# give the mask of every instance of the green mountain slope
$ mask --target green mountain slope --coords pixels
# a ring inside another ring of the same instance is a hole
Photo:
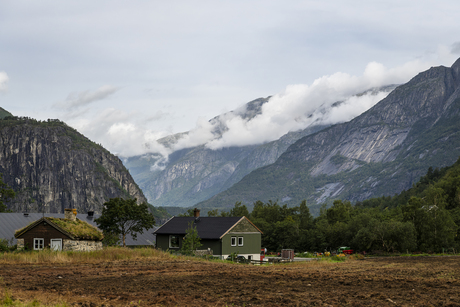
[[[331,106],[321,106],[314,112],[316,121],[306,128],[302,130],[287,133],[279,139],[262,145],[237,146],[214,150],[208,148],[204,145],[179,150],[174,152],[166,159],[159,154],[149,154],[123,160],[125,164],[152,204],[156,206],[175,206],[188,207],[205,200],[229,188],[255,169],[274,163],[287,148],[299,139],[330,126],[322,123],[322,116],[326,117],[329,112],[340,106],[342,102],[338,101]],[[248,103],[243,107],[231,113],[235,114],[248,121],[261,113],[263,104],[268,101],[269,97],[257,99]],[[228,129],[225,120],[229,113],[214,118],[210,121],[214,128],[213,133],[216,140]],[[167,148],[173,148],[175,143],[187,133],[181,133],[157,140]],[[389,93],[396,86],[390,85],[384,87],[374,88],[357,95],[376,95],[382,92]]]
[[[436,67],[419,74],[406,84],[399,86],[386,98],[366,112],[349,122],[331,127],[301,139],[292,145],[288,149],[274,164],[255,170],[229,189],[197,205],[203,208],[229,208],[237,201],[241,201],[245,204],[251,204],[256,201],[278,200],[289,205],[297,205],[305,198],[310,205],[331,201],[338,198],[353,201],[359,201],[384,195],[393,195],[411,187],[426,171],[429,166],[440,167],[453,164],[460,155],[460,59],[451,68]]]
[[[0,119],[3,119],[8,116],[14,116],[11,113],[0,107]]]

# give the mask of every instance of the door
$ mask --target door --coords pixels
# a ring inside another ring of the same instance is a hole
[[[51,238],[50,243],[51,250],[57,251],[61,251],[62,249],[62,239],[52,239]]]

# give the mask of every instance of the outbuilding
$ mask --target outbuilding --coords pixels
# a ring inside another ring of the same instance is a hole
[[[59,251],[92,251],[102,249],[102,244],[103,234],[100,230],[86,222],[76,218],[77,213],[75,209],[65,209],[65,218],[43,217],[33,222],[27,226],[14,232],[17,240],[18,249],[26,249],[40,250],[46,248],[50,248]]]

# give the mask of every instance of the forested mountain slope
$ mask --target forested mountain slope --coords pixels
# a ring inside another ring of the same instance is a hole
[[[12,114],[4,109],[0,107],[0,119],[2,119],[9,116],[12,116]]]
[[[237,201],[241,201],[245,204],[251,204],[256,201],[278,200],[289,205],[297,205],[305,198],[310,205],[330,201],[337,198],[353,201],[360,201],[373,197],[385,195],[393,195],[411,187],[426,171],[430,166],[439,167],[453,164],[460,155],[460,59],[451,68],[443,67],[435,67],[419,74],[407,83],[398,87],[385,98],[368,111],[347,123],[336,125],[301,139],[289,147],[274,164],[255,170],[229,189],[198,205],[204,208],[229,208]]]

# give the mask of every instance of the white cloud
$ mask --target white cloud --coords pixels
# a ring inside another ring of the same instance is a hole
[[[260,144],[277,139],[289,132],[304,129],[313,124],[334,124],[350,120],[367,110],[389,94],[386,92],[370,93],[357,97],[352,95],[360,94],[369,89],[390,84],[407,82],[410,78],[422,70],[423,63],[417,61],[407,63],[400,67],[388,69],[380,63],[372,62],[367,65],[362,76],[354,76],[339,72],[329,76],[324,76],[315,80],[311,85],[301,84],[287,86],[284,92],[273,96],[262,108],[262,114],[255,117],[248,122],[237,116],[227,119],[225,123],[228,129],[221,138],[209,140],[205,145],[212,149],[234,146],[241,146],[253,144]],[[342,102],[339,106],[332,108],[333,103]]]
[[[93,117],[75,118],[68,118],[68,123],[80,132],[95,142],[101,144],[115,154],[121,157],[128,157],[145,154],[151,152],[159,153],[165,157],[169,155],[170,151],[156,141],[161,138],[166,136],[167,132],[156,132],[148,129],[138,123],[139,114],[135,112],[127,113],[123,111],[111,108],[106,108]]]
[[[203,145],[215,150],[227,147],[261,144],[278,139],[288,132],[303,129],[315,124],[334,124],[348,121],[366,111],[388,95],[388,92],[375,90],[362,94],[367,90],[385,85],[405,83],[420,72],[429,68],[435,62],[425,59],[412,60],[397,67],[389,68],[380,63],[371,62],[366,65],[361,75],[355,75],[339,72],[318,78],[310,84],[298,84],[288,85],[283,92],[272,96],[262,107],[261,113],[249,120],[241,117],[243,107],[219,116],[219,120],[210,121],[203,117],[198,118],[195,127],[175,141],[177,142],[166,148],[156,141],[161,138],[172,134],[168,131],[150,129],[151,125],[167,121],[169,114],[159,108],[153,114],[132,106],[127,112],[116,107],[103,108],[90,102],[105,98],[115,92],[116,88],[110,86],[75,94],[73,99],[67,99],[66,121],[91,139],[101,144],[117,155],[124,157],[154,153],[156,158],[152,160],[152,170],[162,169],[167,161],[169,154],[176,150]],[[453,58],[449,47],[440,46],[436,53],[439,58],[448,59]]]
[[[120,88],[109,85],[105,85],[95,90],[88,90],[76,93],[69,94],[65,101],[60,102],[54,105],[56,106],[68,109],[72,109],[77,108],[88,105],[96,101],[102,100],[115,93]]]
[[[353,96],[347,99],[342,103],[338,106],[330,109],[328,113],[321,119],[321,123],[328,124],[333,124],[342,122],[346,122],[351,120],[369,109],[381,100],[385,98],[389,93],[385,91],[380,91],[376,93],[370,93],[363,95],[357,96]]]
[[[5,72],[1,71],[0,72],[0,92],[5,91],[6,91],[8,87],[7,86],[8,80],[9,80],[8,76]]]

